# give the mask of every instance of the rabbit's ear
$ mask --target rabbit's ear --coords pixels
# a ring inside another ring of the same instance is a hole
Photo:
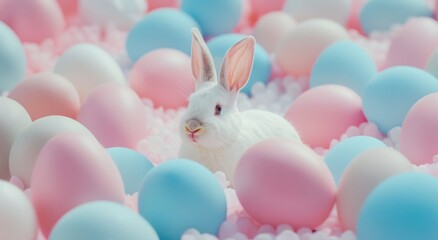
[[[202,83],[209,82],[216,82],[216,72],[212,58],[209,50],[206,44],[203,39],[201,34],[198,29],[194,28],[192,30],[192,53],[191,60],[192,72],[195,78],[196,82],[196,88],[199,88]]]
[[[246,85],[250,76],[253,64],[254,54],[255,41],[254,37],[250,36],[241,40],[237,43],[230,49],[229,49],[224,58],[220,75],[220,84],[226,89],[231,92],[232,91],[238,92],[241,89]]]

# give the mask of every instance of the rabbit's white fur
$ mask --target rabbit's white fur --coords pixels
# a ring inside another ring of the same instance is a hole
[[[179,156],[199,162],[214,172],[221,171],[225,173],[228,179],[233,182],[235,168],[243,153],[254,144],[270,138],[283,138],[301,141],[297,132],[293,126],[281,116],[266,111],[256,110],[251,110],[243,112],[239,112],[236,106],[236,102],[239,90],[247,83],[252,66],[255,42],[251,36],[235,44],[227,53],[222,66],[221,76],[218,83],[216,73],[211,56],[198,30],[193,30],[192,57],[192,70],[197,81],[196,90],[190,97],[187,111],[181,120],[180,133],[182,140]],[[202,130],[200,134],[189,132],[186,125],[188,121],[194,119],[202,123]],[[220,115],[215,115],[217,105],[221,106]]]

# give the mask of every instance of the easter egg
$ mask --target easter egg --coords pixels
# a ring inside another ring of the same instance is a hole
[[[79,112],[77,119],[92,132],[103,146],[108,147],[125,147],[135,149],[139,141],[146,136],[146,130],[147,122],[146,118],[147,114],[145,109],[139,97],[127,86],[113,83],[103,85],[97,88],[91,93],[83,104]]]
[[[57,0],[57,2],[59,5],[65,17],[74,16],[76,13],[77,15],[79,0]]]
[[[382,142],[376,138],[365,136],[357,136],[349,138],[343,140],[329,150],[326,154],[324,160],[329,168],[334,178],[337,185],[345,169],[348,165],[356,156],[365,151],[371,148],[383,147],[387,146]]]
[[[148,8],[149,11],[155,10],[161,8],[178,8],[180,4],[180,1],[178,0],[147,0]]]
[[[105,200],[123,203],[124,199],[124,192],[122,180],[115,164],[109,155],[105,150],[95,139],[81,133],[63,133],[54,137],[47,142],[42,149],[37,159],[32,177],[31,188],[31,197],[37,213],[39,224],[44,235],[48,237],[55,223],[67,212],[77,206],[84,203],[97,200]]]
[[[40,152],[44,145],[54,136],[60,133],[67,132],[78,132],[86,134],[93,138],[93,136],[88,129],[78,122],[70,118],[62,116],[47,116],[39,119],[33,122],[25,129],[21,133],[17,135],[11,147],[9,161],[10,174],[20,179],[26,187],[30,187],[31,177],[35,163]]]
[[[127,148],[115,147],[106,149],[115,163],[122,177],[124,185],[125,193],[131,195],[139,191],[141,185],[145,176],[153,167],[152,163],[144,156],[138,152]]]
[[[261,82],[266,84],[268,82],[271,72],[271,64],[270,59],[268,54],[260,45],[256,44],[255,47],[254,58],[252,70],[250,77],[247,84],[241,91],[249,95],[252,87],[256,82]],[[221,64],[222,66],[223,59],[226,53],[232,46],[245,37],[244,35],[236,34],[225,34],[213,38],[206,43],[209,48],[218,74],[220,74]]]
[[[107,25],[111,24],[121,29],[127,30],[136,22],[141,18],[146,10],[147,6],[145,0],[126,0],[122,1],[114,0],[95,0],[91,1],[87,0],[79,0],[78,10],[80,15],[87,23],[91,23],[101,25]]]
[[[434,156],[438,154],[438,149],[436,145],[438,138],[438,125],[437,127],[438,117],[437,107],[438,101],[438,93],[434,93],[425,96],[415,103],[407,114],[402,126],[400,136],[400,150],[412,163],[420,165],[428,163],[432,163]]]
[[[251,5],[250,0],[241,0],[242,2],[242,10],[240,19],[233,31],[234,32],[242,32],[247,31],[253,27],[256,20],[257,20],[254,13]]]
[[[438,218],[438,183],[437,179],[429,175],[418,173],[405,173],[390,178],[378,185],[365,202],[359,217],[357,235],[357,240],[365,240],[369,239],[378,240],[422,239],[437,239],[438,235],[438,230],[437,226]]]
[[[428,94],[438,91],[438,80],[430,74],[418,68],[404,66],[400,66],[387,69],[379,73],[366,87],[362,96],[364,113],[368,121],[375,123],[383,133],[387,133],[391,129],[398,126],[401,126],[408,111],[420,98]]]
[[[74,119],[79,111],[80,103],[79,96],[74,86],[70,82],[60,75],[53,73],[47,72],[33,75],[18,85],[9,93],[8,97],[17,101],[26,109],[32,119],[33,120],[52,115],[59,115],[69,117]]]
[[[17,83],[23,79],[25,74],[26,68],[26,57],[24,48],[17,36],[7,25],[0,21],[0,35],[2,39],[0,46],[0,92],[6,91],[12,89]]]
[[[98,86],[103,84],[112,82],[121,83],[125,83],[125,79],[122,71],[120,67],[109,54],[102,49],[91,44],[76,44],[65,51],[57,60],[54,68],[54,72],[68,79],[75,87],[78,92],[82,103],[90,92]]]
[[[273,52],[275,48],[286,33],[296,25],[295,20],[285,13],[280,11],[275,11],[277,12],[272,12],[265,15],[260,18],[257,22],[254,28],[253,34],[259,44],[269,53]]]
[[[309,75],[314,64],[317,58],[326,47],[339,40],[345,40],[349,38],[345,29],[337,23],[331,20],[323,19],[311,19],[303,22],[297,25],[286,33],[284,37],[280,41],[274,52],[275,59],[285,72],[293,76]]]
[[[346,229],[356,230],[357,222],[360,210],[371,191],[381,182],[394,175],[412,170],[412,164],[402,154],[392,148],[384,147],[372,148],[364,151],[351,161],[345,170],[340,182],[338,191],[337,204],[338,213],[342,226]]]
[[[142,57],[146,53],[159,48],[173,48],[181,51],[187,54],[191,54],[191,42],[192,38],[191,33],[191,28],[200,28],[196,22],[191,16],[184,12],[175,9],[163,8],[149,13],[133,26],[128,35],[126,41],[126,50],[131,60],[136,61]]]
[[[181,9],[191,16],[197,21],[200,27],[201,32],[206,36],[214,36],[222,34],[231,32],[236,26],[240,19],[242,10],[242,0],[211,0],[207,1],[203,0],[181,0]]]
[[[432,51],[425,67],[425,70],[430,73],[437,78],[438,78],[438,47],[436,50]]]
[[[347,22],[350,12],[351,0],[333,0],[329,1],[325,0],[286,0],[286,4],[282,10],[289,14],[298,21],[302,21],[310,19],[318,18],[329,19],[343,25]]]
[[[386,61],[386,66],[389,67],[403,65],[412,66],[420,68],[424,68],[433,52],[438,46],[438,25],[436,21],[430,18],[419,18],[408,21],[392,38]]]
[[[339,84],[350,88],[360,95],[362,94],[366,86],[377,74],[377,69],[373,60],[365,50],[355,43],[351,41],[339,41],[327,47],[318,57],[310,75],[310,86],[313,87],[326,84]]]
[[[269,12],[278,11],[282,10],[286,0],[272,0],[268,1],[264,0],[249,0],[250,3],[254,13],[258,16],[261,16],[265,14],[268,14]]]
[[[36,238],[37,230],[37,219],[32,204],[24,192],[14,185],[5,181],[0,180],[0,229],[0,239],[11,240],[32,240]]]
[[[351,0],[351,6],[349,18],[346,24],[346,27],[350,29],[354,29],[359,32],[362,33],[363,31],[361,27],[359,17],[361,12],[364,5],[368,0]]]
[[[64,30],[65,22],[61,8],[59,6],[55,0],[15,0],[11,1],[4,1],[0,10],[0,20],[3,21],[10,26],[23,42],[30,42],[39,43],[46,39],[56,37]]]
[[[18,135],[26,128],[31,124],[31,120],[28,114],[24,108],[20,104],[15,101],[5,97],[0,97],[0,163],[0,179],[8,180],[10,179],[9,160],[10,152],[13,142]]]
[[[55,226],[49,238],[51,240],[66,240],[89,239],[133,240],[159,240],[157,234],[150,224],[138,214],[123,205],[108,201],[93,201],[95,202],[86,203],[74,208],[63,216]]]
[[[366,121],[363,115],[361,99],[354,91],[346,87],[339,85],[323,85],[311,89],[303,93],[293,102],[286,113],[285,117],[298,131],[303,141],[311,147],[321,147],[328,148],[330,144],[331,140],[339,138],[351,126],[357,126]]]
[[[397,24],[404,24],[409,18],[418,17],[432,17],[433,13],[432,9],[428,5],[427,1],[409,0],[400,1],[398,0],[380,0],[378,1],[367,1],[363,7],[360,16],[360,22],[363,29],[367,34],[369,34],[374,31],[388,31],[392,27]]]
[[[196,228],[199,232],[216,235],[222,223],[226,218],[226,201],[223,189],[213,174],[205,167],[191,160],[179,159],[173,159],[165,162],[152,169],[146,176],[143,184],[139,192],[139,212],[154,228],[161,239],[180,239],[182,234],[187,230],[191,228]]]
[[[130,73],[130,84],[133,90],[137,93],[140,98],[148,98],[152,100],[155,107],[176,108],[186,106],[189,96],[194,90],[194,84],[195,82],[191,70],[191,58],[184,53],[174,49],[158,49],[146,54],[135,63]]]
[[[315,152],[304,144],[295,141],[274,139],[260,142],[246,151],[238,163],[235,175],[235,186],[238,199],[247,213],[260,223],[276,226],[282,224],[288,224],[295,229],[306,227],[312,228],[320,225],[328,216],[333,207],[336,197],[336,189],[334,181],[327,166]]]

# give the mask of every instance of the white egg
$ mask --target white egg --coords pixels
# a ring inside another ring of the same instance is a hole
[[[292,0],[287,0],[284,6],[283,10],[291,15],[295,19],[298,21],[308,20],[314,18],[323,18],[330,19],[337,22],[342,25],[346,23],[349,17],[351,4],[351,0]]]
[[[280,41],[275,49],[274,54],[276,61],[285,72],[293,76],[308,76],[310,73],[317,58],[324,49],[335,42],[341,40],[345,40],[350,37],[344,27],[332,20],[326,19],[312,19],[301,22],[291,29],[287,31]]]
[[[0,239],[9,240],[31,240],[35,239],[37,231],[37,224],[36,215],[31,202],[30,201],[23,191],[10,183],[0,180]]]
[[[342,176],[339,184],[337,202],[337,209],[341,224],[346,229],[356,230],[356,225],[360,210],[367,197],[371,193],[374,188],[386,179],[397,174],[405,172],[412,171],[412,165],[407,158],[403,156],[400,152],[388,147],[381,147],[377,148],[372,148],[365,151],[360,154],[349,163]]]
[[[280,40],[285,34],[289,29],[293,28],[296,24],[295,20],[291,16],[286,13],[278,11],[279,12],[273,12],[263,15],[257,22],[254,28],[253,34],[257,41],[267,52],[271,53],[275,48]]]
[[[9,165],[9,160],[10,150],[14,140],[25,128],[31,124],[31,119],[24,107],[17,102],[11,99],[4,97],[0,97],[0,179],[10,180]]]
[[[79,5],[79,12],[83,19],[89,23],[95,23],[93,24],[103,25],[112,24],[121,29],[127,30],[136,22],[143,16],[147,9],[147,4],[145,0],[80,0]]]
[[[94,137],[88,129],[78,122],[70,118],[62,116],[49,116],[38,119],[34,122],[17,136],[13,143],[11,148],[9,162],[10,174],[20,179],[25,187],[29,187],[34,166],[39,153],[48,140],[60,133],[67,132],[77,132],[84,133],[94,138]]]
[[[72,82],[79,94],[82,102],[83,102],[90,92],[98,86],[103,84],[112,82],[125,83],[125,78],[121,69],[121,68],[109,54],[102,49],[91,44],[77,44],[65,51],[57,61],[53,72],[63,76],[71,82]]]

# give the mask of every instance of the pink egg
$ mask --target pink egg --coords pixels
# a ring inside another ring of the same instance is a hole
[[[388,147],[372,148],[363,152],[351,161],[345,170],[339,184],[337,203],[338,215],[345,230],[356,230],[357,221],[361,207],[368,196],[377,185],[386,179],[392,176],[403,172],[412,171],[412,165],[400,152]]]
[[[72,16],[77,14],[78,8],[78,4],[79,0],[57,0],[58,3],[61,9],[65,16]]]
[[[420,68],[424,68],[433,52],[438,46],[438,25],[435,20],[428,18],[417,18],[409,21],[402,27],[400,31],[396,33],[391,42],[386,61],[386,67],[389,67],[403,65],[414,66]]]
[[[320,53],[328,46],[336,41],[348,39],[349,37],[345,29],[340,25],[332,20],[324,19],[313,19],[302,22],[295,27],[288,31],[280,41],[275,51],[275,59],[284,70],[284,71],[293,76],[298,76],[309,75],[316,60]]]
[[[349,28],[354,29],[360,32],[361,34],[363,31],[359,19],[362,8],[366,2],[366,0],[351,0],[351,5],[350,14],[346,25],[348,29]]]
[[[140,98],[148,98],[152,100],[155,107],[174,108],[184,107],[187,104],[189,95],[194,91],[194,81],[191,69],[191,61],[189,56],[175,49],[158,49],[143,56],[133,67],[130,74],[130,84],[134,91],[138,94]]]
[[[413,163],[419,165],[421,164],[432,163],[434,156],[438,154],[438,149],[437,145],[438,139],[438,113],[437,109],[438,103],[438,93],[433,93],[422,98],[414,104],[407,114],[402,126],[400,138],[400,151]]]
[[[38,217],[40,226],[44,235],[49,236],[51,230],[54,225],[66,212],[79,205],[88,202],[98,200],[105,200],[123,203],[124,199],[124,189],[121,176],[115,164],[104,148],[94,139],[82,134],[76,133],[64,133],[56,136],[49,140],[40,153],[37,160],[32,178],[31,191],[32,200]]]
[[[158,8],[168,7],[169,8],[178,8],[180,4],[180,0],[148,0],[146,1],[148,4],[148,10],[150,11],[154,10]]]
[[[135,93],[128,87],[124,85],[115,83],[108,83],[100,86],[90,93],[80,109],[77,119],[92,132],[102,145],[106,147],[125,147],[135,149],[139,141],[146,136],[146,128],[147,124],[146,115],[146,111],[141,101]]]
[[[28,112],[32,120],[51,115],[59,115],[69,117],[75,119],[80,107],[80,98],[73,84],[63,77],[54,73],[46,72],[48,73],[41,73],[34,75],[22,82],[12,90],[8,96],[21,104]]]
[[[234,30],[234,32],[240,32],[244,31],[254,25],[256,18],[251,5],[250,0],[242,0],[242,12],[240,20],[236,26]]]
[[[289,30],[293,28],[296,24],[295,20],[289,15],[285,13],[280,11],[275,11],[277,12],[272,12],[265,15],[260,18],[255,25],[253,34],[259,44],[269,53],[273,52],[275,48],[279,42]]]
[[[295,126],[304,143],[312,147],[321,147],[328,148],[330,144],[331,140],[340,138],[343,133],[351,126],[357,126],[366,121],[362,111],[362,104],[360,96],[352,90],[346,87],[339,85],[324,85],[310,89],[299,96],[291,105],[285,116],[288,121]]]
[[[247,213],[260,223],[276,226],[287,223],[295,229],[302,227],[314,228],[320,225],[329,215],[333,207],[336,197],[336,189],[334,180],[328,168],[320,157],[311,149],[305,145],[295,141],[275,139],[264,141],[253,146],[243,155],[237,166],[235,177],[235,185],[238,198]]]
[[[261,16],[272,11],[277,11],[282,10],[283,7],[286,1],[287,0],[272,0],[268,1],[264,0],[250,0],[251,5],[253,10],[256,15]]]
[[[55,37],[62,32],[65,25],[65,21],[61,9],[55,0],[13,0],[9,1],[5,1],[0,11],[0,20],[3,21],[10,26],[23,42],[34,42],[38,43],[46,39]]]

